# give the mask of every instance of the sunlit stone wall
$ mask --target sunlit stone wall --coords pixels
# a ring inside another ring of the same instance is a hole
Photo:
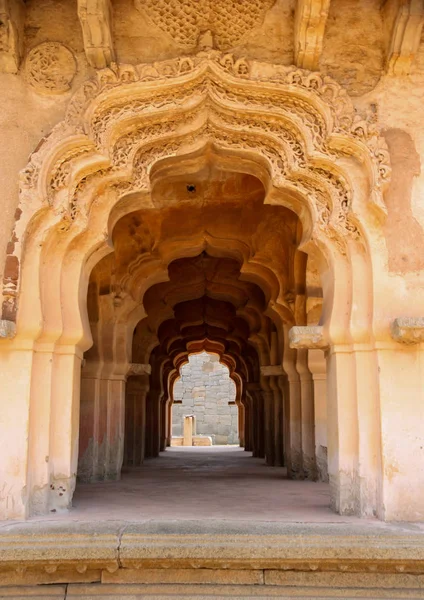
[[[194,415],[196,420],[196,435],[210,435],[214,444],[238,444],[238,410],[236,405],[229,405],[229,402],[235,402],[235,385],[229,376],[228,369],[219,363],[218,355],[203,353],[195,355],[190,355],[188,364],[184,365],[181,370],[181,376],[176,382],[174,388],[174,402],[172,416],[172,436],[181,436],[183,429],[183,420],[185,415]]]

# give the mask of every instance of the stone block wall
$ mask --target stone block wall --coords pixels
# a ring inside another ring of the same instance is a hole
[[[238,434],[238,409],[236,405],[229,405],[229,402],[235,402],[235,385],[229,376],[228,369],[219,363],[219,356],[202,352],[204,353],[189,356],[189,362],[181,368],[181,376],[174,385],[174,400],[181,403],[174,404],[172,410],[172,436],[179,436],[183,435],[183,420],[185,415],[195,415],[195,431],[197,435],[206,435],[211,436],[214,444],[235,444],[239,443]]]

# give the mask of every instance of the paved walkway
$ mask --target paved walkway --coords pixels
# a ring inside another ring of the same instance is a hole
[[[252,458],[251,454],[236,446],[215,446],[190,448],[173,447],[168,449],[157,458],[146,461],[144,466],[138,469],[124,472],[120,482],[77,485],[74,502],[73,516],[94,519],[112,518],[127,519],[212,519],[304,521],[333,521],[338,518],[329,508],[329,484],[304,481],[293,481],[286,479],[286,469],[266,466],[263,459]]]
[[[72,510],[67,514],[56,513],[46,517],[38,517],[34,520],[66,520],[91,521],[117,520],[132,521],[160,520],[165,521],[184,520],[199,521],[226,520],[230,521],[334,523],[353,522],[352,518],[345,518],[333,513],[329,507],[329,485],[321,482],[295,481],[287,479],[285,468],[265,466],[264,460],[252,458],[251,454],[236,446],[195,447],[193,448],[175,447],[169,448],[157,458],[148,460],[140,469],[124,470],[121,481],[90,484],[77,484]]]

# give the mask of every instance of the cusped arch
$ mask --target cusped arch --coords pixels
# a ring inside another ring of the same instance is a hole
[[[28,323],[23,329],[27,335],[33,324],[46,318],[42,307],[43,297],[56,295],[58,310],[61,305],[59,296],[66,291],[65,269],[82,284],[65,302],[82,305],[88,282],[88,268],[108,252],[111,221],[141,206],[152,207],[151,177],[159,165],[212,147],[228,164],[241,161],[246,171],[260,177],[267,191],[265,202],[285,205],[297,213],[304,227],[305,238],[341,254],[346,253],[346,239],[358,240],[366,228],[365,210],[384,217],[383,191],[389,180],[390,170],[387,150],[374,122],[356,113],[345,91],[330,78],[298,69],[254,61],[236,60],[213,51],[196,56],[137,66],[122,65],[99,71],[94,79],[83,84],[70,103],[66,117],[39,146],[21,175],[19,218],[16,222],[7,260],[14,265],[13,275],[4,279],[2,319],[14,323],[17,317],[18,297],[23,286],[28,286],[26,301],[32,303],[21,311]],[[52,336],[73,343],[64,317],[53,315],[51,319]],[[42,258],[48,247],[56,257],[49,265],[51,272],[48,283],[33,274],[42,271]],[[41,281],[41,299],[37,309],[29,289]],[[350,172],[361,172],[360,190]],[[245,273],[253,277],[256,267],[251,261]]]

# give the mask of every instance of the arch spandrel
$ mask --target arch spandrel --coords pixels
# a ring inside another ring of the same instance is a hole
[[[352,200],[355,190],[346,167],[347,162],[361,163],[367,180],[369,202],[384,210],[381,197],[390,175],[387,150],[372,119],[363,118],[356,113],[345,91],[328,77],[302,70],[253,61],[235,60],[229,56],[210,51],[194,57],[136,66],[122,65],[99,71],[94,79],[84,84],[71,101],[65,118],[39,146],[21,175],[20,205],[21,215],[15,226],[14,245],[10,260],[15,260],[19,269],[29,225],[43,211],[50,214],[46,228],[55,226],[70,238],[87,227],[93,203],[102,195],[109,194],[108,212],[129,194],[144,193],[148,203],[151,183],[150,174],[159,161],[186,155],[202,145],[212,144],[223,153],[234,153],[265,165],[269,176],[268,188],[286,190],[287,197],[300,197],[313,223],[309,236],[322,244],[335,242],[339,252],[345,252],[345,237],[359,238],[360,218],[352,213]],[[4,282],[4,318],[15,319],[20,273]],[[101,224],[100,240],[107,225],[107,215]],[[269,201],[278,203],[275,193]],[[36,225],[43,230],[42,220]]]

